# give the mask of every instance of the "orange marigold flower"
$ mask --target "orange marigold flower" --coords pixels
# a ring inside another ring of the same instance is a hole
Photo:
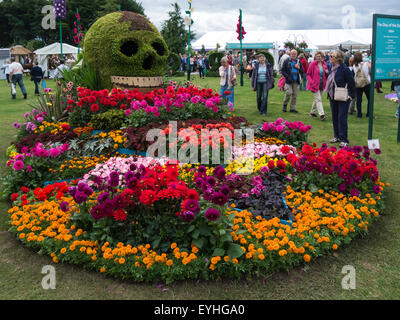
[[[311,259],[310,255],[306,254],[305,253],[304,257],[303,257],[305,262],[309,262]]]
[[[105,267],[101,267],[100,270],[101,274],[102,273],[106,272],[106,268]]]

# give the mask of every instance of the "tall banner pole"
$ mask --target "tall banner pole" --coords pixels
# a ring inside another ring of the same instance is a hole
[[[60,33],[60,47],[61,59],[63,59],[63,55],[62,40],[62,20],[61,17],[59,21]]]
[[[241,78],[240,80],[242,88],[244,86],[243,73],[244,73],[243,66],[243,49],[242,42],[243,36],[242,19],[242,9],[239,9],[240,13],[240,44],[241,58],[240,62],[241,74]]]
[[[188,35],[188,49],[187,66],[187,80],[190,81],[191,72],[190,67],[190,57],[191,39],[191,27],[192,21],[191,17],[192,7],[192,0],[189,0],[188,2],[189,6],[189,10],[185,12],[189,15],[188,26],[189,30]]]
[[[373,36],[371,48],[371,74],[370,93],[369,106],[368,104],[369,112],[369,121],[368,140],[372,140],[373,132],[373,123],[374,97],[375,79],[376,57],[376,30],[377,29],[373,29]],[[376,28],[376,17],[374,14],[373,19],[373,24],[374,28]]]
[[[80,54],[80,40],[78,43],[78,54]],[[79,39],[79,31],[80,33],[79,28],[80,24],[77,24],[78,36]],[[76,11],[77,9],[77,15],[79,15],[79,10],[77,7]],[[78,21],[78,18],[77,19]]]

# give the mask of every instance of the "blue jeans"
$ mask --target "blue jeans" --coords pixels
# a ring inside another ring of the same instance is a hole
[[[304,91],[307,90],[307,75],[308,74],[305,73],[301,74],[302,79],[302,83],[300,85],[300,90]]]
[[[399,100],[399,105],[396,113],[396,117],[399,117],[400,109],[400,86],[395,86],[394,88],[396,92],[397,96],[397,97]]]
[[[16,74],[18,75],[13,75],[12,78],[12,83],[16,86],[17,82],[21,90],[24,95],[26,94],[26,89],[24,85],[23,80],[22,74]]]
[[[39,94],[40,93],[39,88],[40,83],[42,79],[39,77],[34,77],[35,90],[35,94]]]
[[[341,142],[349,143],[348,136],[348,115],[350,100],[343,102],[335,101],[330,99],[330,105],[332,113],[332,118],[334,133],[334,137],[338,139]]]
[[[266,82],[262,83],[257,82],[257,106],[260,113],[265,115],[267,113],[268,101],[268,95],[267,84]]]
[[[222,97],[223,98],[227,98],[229,102],[231,102],[233,106],[234,104],[234,86],[233,86],[228,90],[228,85],[224,85],[226,86],[221,86],[220,94]],[[224,94],[225,91],[231,91],[231,94],[228,96]]]

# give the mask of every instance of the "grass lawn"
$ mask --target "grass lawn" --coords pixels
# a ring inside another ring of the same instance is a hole
[[[376,223],[371,226],[369,234],[363,238],[357,238],[346,247],[341,249],[334,255],[318,258],[305,267],[296,268],[286,273],[262,274],[240,280],[230,280],[211,282],[182,281],[167,286],[168,291],[164,292],[154,284],[137,284],[107,277],[99,273],[84,270],[77,266],[53,263],[50,257],[40,255],[24,247],[7,231],[8,227],[7,205],[5,201],[0,202],[0,300],[7,299],[169,299],[175,300],[198,299],[255,299],[259,300],[270,299],[400,299],[400,165],[399,156],[400,146],[397,142],[397,120],[394,116],[397,105],[384,99],[384,93],[375,96],[375,113],[377,117],[374,123],[374,138],[380,138],[382,154],[377,156],[378,164],[383,182],[391,182],[391,187],[387,188],[386,209]],[[283,93],[275,88],[270,93],[267,116],[260,116],[257,110],[255,93],[251,91],[250,82],[246,78],[244,87],[235,86],[235,114],[246,117],[252,122],[273,121],[280,117],[290,121],[299,120],[313,126],[309,140],[320,144],[330,140],[333,134],[328,100],[323,101],[328,120],[324,122],[309,116],[312,100],[312,94],[308,92],[300,92],[297,105],[298,114],[282,112]],[[4,81],[0,81],[0,175],[5,175],[5,151],[14,138],[16,131],[11,125],[15,121],[23,122],[23,114],[31,109],[17,87],[17,100],[11,100],[9,89]],[[352,145],[367,145],[368,118],[360,119],[349,115],[349,139]],[[42,277],[41,270],[44,265],[55,265],[56,271],[56,290],[43,290],[41,286]],[[356,290],[343,290],[341,284],[343,276],[342,268],[347,265],[356,267]],[[192,79],[198,85],[219,90],[219,78],[200,79],[195,75]],[[25,82],[28,92],[28,100],[33,98],[33,83],[26,77]],[[390,83],[384,83],[385,94],[389,93]],[[185,78],[175,79],[184,82]],[[367,106],[364,101],[364,114]]]

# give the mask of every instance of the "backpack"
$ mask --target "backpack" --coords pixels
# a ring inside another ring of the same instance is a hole
[[[356,88],[363,88],[369,84],[368,80],[364,73],[362,69],[363,69],[363,64],[361,64],[359,68],[357,70],[355,74],[355,78]]]

